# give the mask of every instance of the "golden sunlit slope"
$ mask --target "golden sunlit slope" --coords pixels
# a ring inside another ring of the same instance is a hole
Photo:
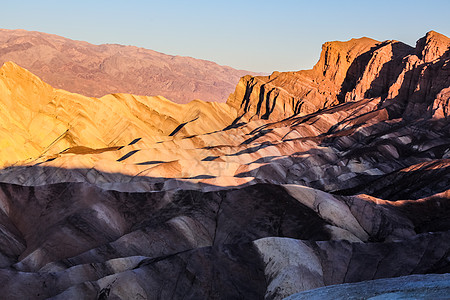
[[[154,141],[166,139],[170,135],[183,136],[208,132],[220,129],[231,123],[236,116],[235,111],[223,103],[211,103],[195,100],[187,104],[176,104],[162,97],[148,97],[123,94],[113,94],[96,99],[53,88],[28,71],[11,62],[6,62],[0,70],[0,166],[10,165],[20,161],[34,159],[44,154],[49,155],[58,153],[70,147],[79,146],[97,149],[102,148],[123,146],[138,138],[145,138]]]

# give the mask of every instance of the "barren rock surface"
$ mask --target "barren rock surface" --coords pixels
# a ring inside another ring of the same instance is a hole
[[[442,96],[450,85],[450,39],[441,34],[431,31],[418,41],[415,48],[394,40],[379,42],[367,38],[355,39],[345,42],[328,42],[323,45],[320,59],[312,70],[293,72],[275,72],[269,76],[244,76],[238,84],[235,91],[227,101],[229,105],[238,109],[239,115],[254,119],[278,120],[298,114],[308,114],[338,103],[378,97],[387,104],[397,106],[390,112],[392,116],[415,119],[424,115],[431,116],[447,117],[448,113],[438,105],[449,98],[442,99]]]
[[[1,109],[0,154],[0,165],[9,165],[17,161],[36,158],[43,154],[48,155],[59,153],[98,153],[111,151],[140,138],[153,142],[163,140],[170,136],[187,136],[221,129],[232,122],[236,116],[234,110],[225,104],[196,100],[186,104],[176,104],[162,97],[149,97],[124,94],[113,94],[98,98],[91,98],[53,88],[28,71],[11,62],[7,62],[0,69]]]
[[[196,101],[183,105],[175,104],[164,98],[114,94],[97,99],[55,89],[15,63],[7,63],[0,69],[0,164],[0,263],[1,295],[9,299],[168,299],[280,299],[304,291],[292,297],[340,297],[352,288],[348,283],[388,278],[383,281],[355,285],[366,292],[367,297],[378,296],[380,283],[393,293],[384,296],[440,296],[448,287],[428,282],[445,278],[416,274],[450,273],[450,123],[448,119],[450,87],[446,71],[448,38],[431,31],[413,48],[396,41],[377,42],[368,38],[325,44],[319,63],[312,70],[274,74],[268,77],[243,77],[227,104]],[[407,281],[422,282],[411,292]],[[329,289],[309,290],[332,285]]]

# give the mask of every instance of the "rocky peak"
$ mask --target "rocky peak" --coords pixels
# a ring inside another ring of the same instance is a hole
[[[416,55],[426,63],[430,62],[442,57],[445,53],[447,57],[450,56],[449,47],[450,49],[450,39],[443,35],[434,31],[429,31],[425,36],[417,41],[416,46]]]
[[[355,58],[354,63],[348,68],[346,76],[342,83],[340,95],[346,101],[352,101],[367,98],[381,97],[386,98],[389,87],[396,78],[401,70],[399,68],[402,64],[403,58],[413,52],[415,49],[401,42],[393,40],[388,40],[373,47],[368,51]]]
[[[244,76],[237,86],[235,92],[228,98],[227,103],[238,110],[240,116],[244,116],[248,119],[266,119],[277,120],[299,114],[302,115],[312,113],[318,110],[338,103],[338,96],[343,82],[347,76],[348,70],[357,58],[375,48],[380,42],[366,37],[343,42],[336,41],[324,43],[318,63],[310,70],[304,70],[296,72],[275,72],[269,76]]]
[[[439,107],[449,102],[444,98],[448,93],[439,93],[450,86],[449,60],[450,56],[450,39],[441,34],[431,31],[418,41],[416,48],[395,40],[379,42],[369,38],[354,39],[344,42],[328,42],[323,45],[319,61],[311,70],[292,72],[276,72],[270,76],[244,77],[228,100],[229,104],[239,110],[239,115],[251,118],[278,120],[295,115],[304,115],[344,102],[361,100],[367,98],[379,98],[387,104],[393,104],[392,116],[401,116],[408,118],[436,115],[436,111],[445,112],[449,110],[445,107],[437,110],[432,107]],[[440,95],[438,103],[434,103],[438,94]]]
[[[3,64],[0,69],[0,74],[3,76],[8,76],[8,77],[17,75],[24,76],[31,76],[37,79],[38,79],[38,77],[27,70],[21,67],[15,63],[11,61],[8,61]]]
[[[48,84],[44,82],[37,76],[11,61],[4,63],[0,70],[0,81],[6,89],[2,89],[8,91],[9,95],[14,94],[16,103],[18,102],[27,107],[33,107],[34,110],[39,110],[39,105],[45,102],[45,98],[51,93],[53,92],[53,88]]]
[[[313,70],[318,78],[322,77],[325,79],[329,80],[337,85],[341,85],[346,76],[347,71],[355,59],[379,44],[378,41],[365,37],[357,39],[352,39],[345,42],[339,41],[327,42],[322,45],[322,50],[319,61],[313,68]]]

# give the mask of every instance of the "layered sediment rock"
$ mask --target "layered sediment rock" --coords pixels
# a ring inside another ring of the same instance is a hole
[[[4,64],[0,70],[1,115],[0,126],[0,166],[10,165],[18,161],[56,154],[75,146],[106,151],[116,150],[138,138],[145,138],[153,142],[163,140],[171,135],[187,136],[221,129],[231,123],[236,116],[235,111],[223,103],[215,103],[196,100],[186,104],[176,104],[162,97],[148,97],[123,94],[111,94],[97,99],[71,93],[53,88],[28,71],[11,62]],[[80,148],[74,148],[72,152],[80,151]]]
[[[379,42],[363,39],[325,44],[320,61],[313,70],[274,74],[268,77],[244,77],[226,105],[196,101],[186,105],[174,104],[163,98],[116,94],[96,99],[54,89],[30,73],[11,63],[3,65],[0,83],[2,162],[8,164],[0,174],[0,293],[7,299],[130,298],[156,299],[161,298],[256,298],[279,299],[304,291],[337,284],[343,286],[306,292],[292,297],[320,297],[325,293],[338,296],[348,292],[348,283],[418,274],[450,273],[450,171],[449,85],[447,81],[447,39],[431,31],[413,48],[396,41]],[[392,288],[409,289],[407,279],[428,282],[432,275],[417,275],[392,281]],[[414,295],[442,295],[441,283],[429,294],[425,283]],[[379,280],[364,294],[377,293]]]
[[[450,47],[450,40],[441,34],[431,31],[418,41],[415,49],[398,41],[379,42],[365,38],[343,42],[330,42],[323,45],[319,61],[312,70],[295,72],[274,73],[269,76],[247,76],[242,78],[235,91],[228,100],[228,104],[239,110],[239,114],[252,119],[262,119],[279,120],[295,115],[305,115],[340,102],[380,97],[385,102],[398,106],[390,113],[394,116],[401,116],[405,118],[413,118],[434,115],[437,110],[441,117],[448,113],[436,108],[442,101],[441,97],[450,85],[449,75]]]
[[[239,110],[239,114],[251,119],[266,119],[277,120],[299,114],[303,115],[311,113],[328,106],[338,103],[337,96],[348,69],[355,59],[368,51],[378,43],[374,40],[366,38],[352,39],[348,42],[327,42],[322,47],[322,52],[319,61],[312,70],[293,72],[275,72],[269,76],[244,76],[239,82],[234,93],[228,98],[227,103],[231,106]]]
[[[413,227],[419,215],[407,213],[413,208],[421,210],[422,203],[428,203],[427,214],[441,210],[431,199],[411,202],[409,206],[357,196],[351,197],[336,196],[297,185],[281,186],[265,184],[224,191],[206,192],[183,190],[161,192],[133,193],[109,191],[84,183],[62,183],[48,186],[30,187],[2,184],[0,196],[5,239],[1,242],[2,266],[0,273],[3,284],[0,290],[6,298],[62,298],[99,297],[104,293],[124,299],[140,295],[144,298],[182,298],[265,297],[276,300],[297,292],[327,285],[418,273],[449,272],[448,255],[450,247],[448,225],[436,222],[432,232],[420,234]]]

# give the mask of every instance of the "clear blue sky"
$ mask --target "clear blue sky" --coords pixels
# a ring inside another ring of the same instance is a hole
[[[312,67],[318,59],[322,43],[333,40],[347,40],[353,37],[367,36],[378,40],[397,39],[414,46],[416,40],[432,29],[450,37],[450,0],[406,1],[386,0],[370,1],[305,1],[301,0],[259,1],[250,0],[238,1],[231,0],[225,1],[132,1],[103,0],[53,1],[48,0],[34,1],[2,1],[0,13],[0,28],[33,30],[51,33],[78,40],[84,40],[95,44],[114,43],[139,46],[174,55],[181,55],[210,60],[236,68],[265,72],[307,69]]]

